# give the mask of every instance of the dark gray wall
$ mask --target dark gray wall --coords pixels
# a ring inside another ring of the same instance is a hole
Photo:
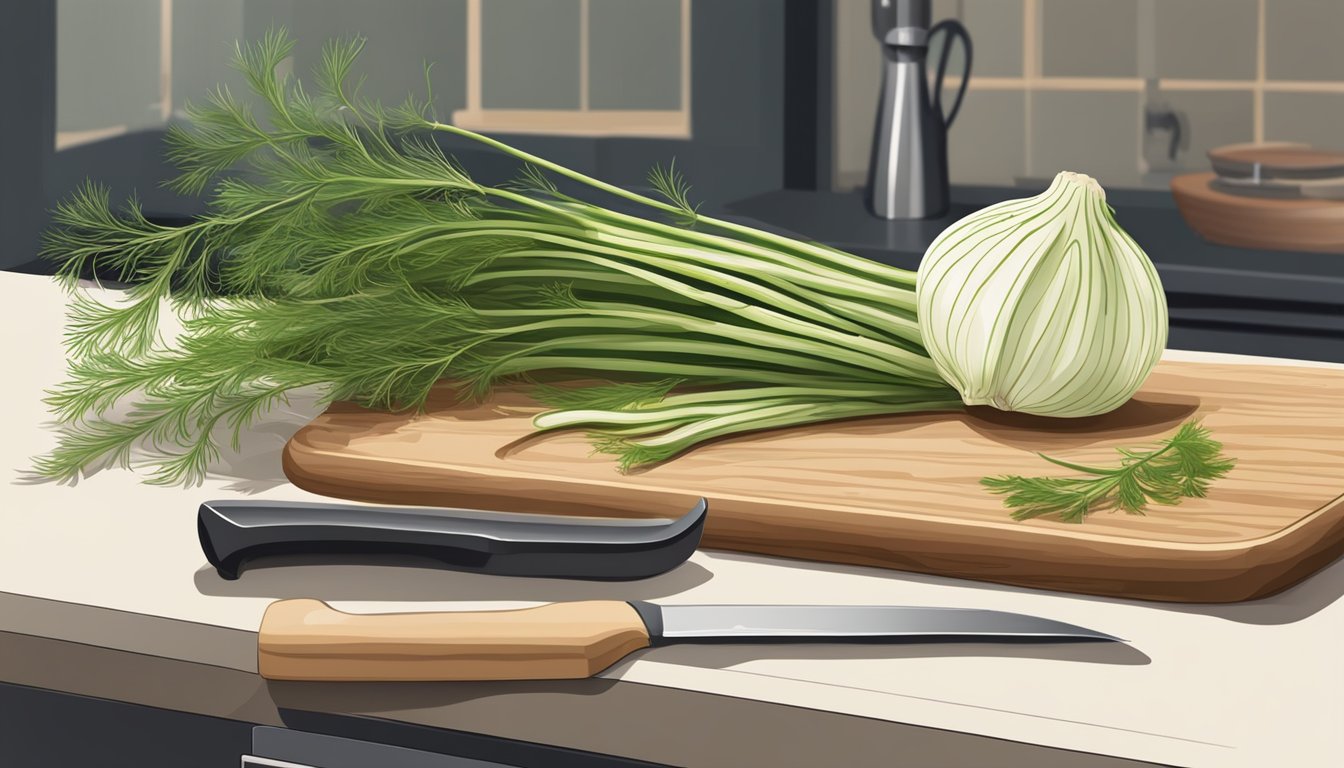
[[[237,768],[241,755],[250,750],[252,724],[61,693],[0,682],[0,766],[94,768],[98,766],[133,766],[137,768]]]
[[[47,202],[43,187],[44,170],[54,152],[56,67],[54,46],[33,46],[32,35],[54,39],[56,20],[54,4],[49,0],[4,0],[3,20],[0,24],[0,94],[4,95],[0,108],[0,178],[0,269],[32,259],[38,248],[40,228]]]

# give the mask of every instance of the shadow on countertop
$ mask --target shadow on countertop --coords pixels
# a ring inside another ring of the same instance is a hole
[[[658,576],[632,581],[600,581],[499,576],[446,569],[439,561],[424,557],[390,555],[289,555],[258,559],[235,580],[222,579],[213,566],[203,566],[192,576],[198,593],[215,596],[287,598],[302,595],[321,595],[327,601],[461,601],[552,602],[583,600],[650,600],[676,595],[708,582],[714,574],[696,562],[686,562]]]
[[[812,571],[831,573],[859,573],[870,576],[879,575],[893,580],[921,584],[955,586],[973,585],[979,591],[1043,595],[1055,595],[1098,603],[1138,606],[1152,609],[1206,616],[1247,625],[1282,625],[1304,620],[1344,598],[1344,558],[1340,558],[1298,583],[1278,593],[1258,599],[1231,603],[1192,603],[1153,601],[1060,592],[974,580],[903,571],[894,571],[873,567],[790,560],[743,553],[713,550],[715,560],[734,560],[744,562],[769,562],[802,565]]]

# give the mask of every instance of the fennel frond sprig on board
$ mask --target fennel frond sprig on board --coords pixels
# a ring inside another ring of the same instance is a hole
[[[982,484],[992,492],[1006,496],[1003,504],[1013,510],[1012,517],[1019,520],[1055,515],[1063,522],[1081,523],[1089,512],[1115,507],[1131,514],[1143,514],[1148,504],[1177,505],[1185,498],[1206,496],[1210,484],[1233,469],[1236,461],[1222,455],[1222,447],[1197,420],[1182,425],[1173,436],[1163,441],[1160,446],[1147,451],[1119,448],[1120,465],[1112,467],[1085,466],[1041,455],[1046,460],[1059,466],[1089,475],[1085,477],[1040,477],[1004,476],[983,478]]]
[[[914,274],[820,246],[702,215],[675,166],[655,170],[649,182],[662,199],[631,192],[434,118],[429,95],[387,108],[361,96],[354,70],[362,40],[329,42],[308,85],[278,72],[294,45],[281,31],[239,47],[236,61],[256,99],[242,100],[221,87],[189,107],[187,124],[169,127],[168,156],[180,171],[173,188],[207,197],[206,213],[181,227],[152,223],[133,202],[116,210],[107,190],[91,182],[58,207],[43,250],[74,294],[66,336],[70,371],[46,401],[64,425],[58,446],[36,462],[41,474],[69,481],[102,462],[131,463],[143,448],[155,483],[198,483],[227,443],[296,390],[315,390],[319,405],[342,399],[385,410],[423,409],[442,384],[462,398],[486,398],[498,385],[531,385],[545,401],[566,394],[536,426],[584,431],[624,469],[663,460],[710,439],[834,419],[961,407],[924,350],[915,317]],[[482,185],[440,147],[437,136],[466,140],[509,155],[521,166],[514,182]],[[114,275],[131,286],[119,302],[105,304],[77,289],[77,278],[90,273]],[[557,177],[594,196],[620,198],[622,211],[559,190]],[[160,334],[164,305],[182,325],[176,338]]]

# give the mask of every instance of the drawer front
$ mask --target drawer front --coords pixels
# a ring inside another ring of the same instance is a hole
[[[242,768],[387,768],[516,768],[505,764],[333,736],[264,726],[253,728],[253,754],[242,757]]]

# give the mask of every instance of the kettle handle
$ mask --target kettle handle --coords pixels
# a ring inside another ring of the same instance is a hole
[[[942,113],[942,87],[952,47],[953,38],[961,38],[965,48],[965,69],[957,96],[951,110],[944,119],[944,127],[950,127],[960,108],[970,80],[972,60],[972,45],[968,30],[956,19],[946,19],[931,27],[927,36],[931,39],[938,32],[945,31],[949,37],[942,49],[938,65],[933,89],[932,106],[941,117]]]

